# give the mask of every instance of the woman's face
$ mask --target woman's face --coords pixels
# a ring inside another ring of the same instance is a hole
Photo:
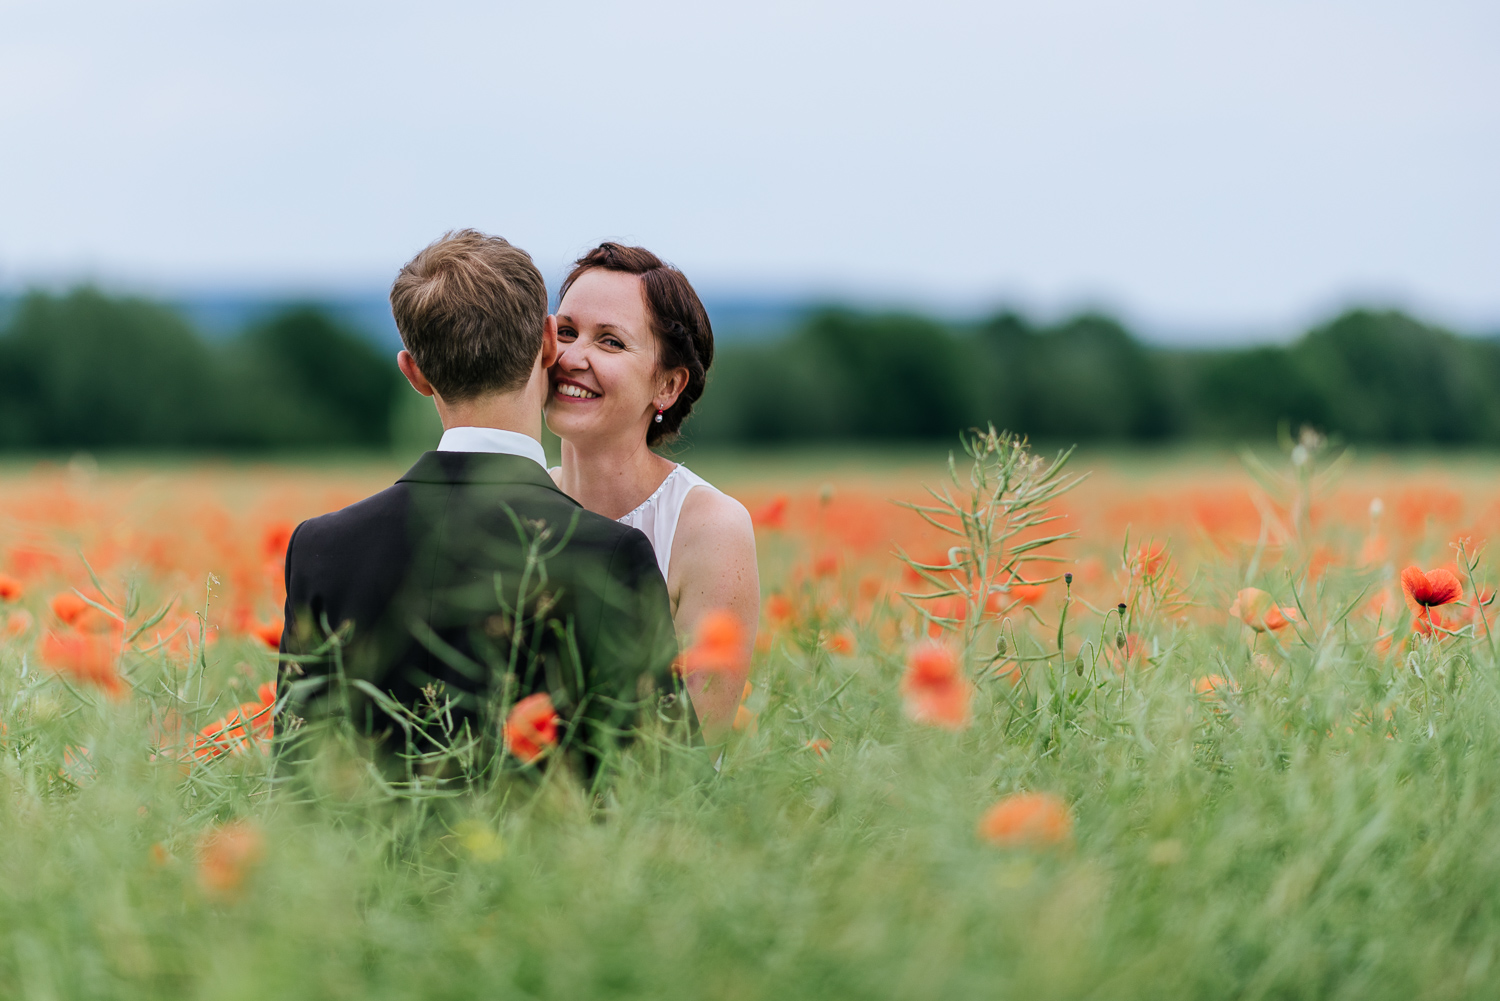
[[[557,315],[559,356],[550,371],[550,390],[545,412],[547,424],[560,438],[570,441],[621,436],[643,437],[658,408],[670,406],[680,390],[671,387],[676,380],[658,370],[658,345],[651,327],[639,276],[595,268],[580,275],[560,303]]]

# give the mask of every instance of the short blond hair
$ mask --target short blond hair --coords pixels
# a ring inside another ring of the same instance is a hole
[[[423,374],[443,399],[459,403],[489,392],[514,391],[525,384],[541,347],[547,307],[546,285],[529,254],[500,237],[465,229],[449,232],[422,250],[402,268],[391,287],[390,302],[400,337]]]

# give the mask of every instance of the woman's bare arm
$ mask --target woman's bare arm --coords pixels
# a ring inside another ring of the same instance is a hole
[[[677,629],[689,642],[701,617],[718,608],[732,613],[742,624],[745,648],[738,671],[689,676],[686,682],[707,743],[715,744],[726,738],[732,726],[748,674],[759,620],[760,593],[753,526],[748,512],[738,501],[713,489],[692,489],[684,503],[673,544],[668,585],[674,601],[674,619]]]

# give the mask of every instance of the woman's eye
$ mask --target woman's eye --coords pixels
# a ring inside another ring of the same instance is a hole
[[[560,341],[566,341],[570,342],[576,339],[576,332],[569,328],[558,328],[557,337]]]
[[[624,349],[624,344],[619,339],[612,337],[606,337],[603,342],[608,346],[615,349]]]

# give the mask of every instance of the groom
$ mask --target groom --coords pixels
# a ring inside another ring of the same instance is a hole
[[[396,711],[355,680],[438,722],[421,729],[450,741],[494,731],[500,706],[546,692],[562,719],[562,742],[595,762],[648,704],[673,690],[671,666],[677,650],[667,593],[650,544],[641,532],[584,510],[552,483],[539,440],[542,411],[558,346],[543,279],[527,253],[500,238],[465,230],[445,235],[403,266],[391,289],[391,306],[403,343],[397,365],[417,392],[433,398],[445,429],[436,451],[426,452],[395,485],[359,503],[300,524],[287,547],[284,652],[282,679],[291,692],[280,726],[346,706],[358,728],[406,750]]]

